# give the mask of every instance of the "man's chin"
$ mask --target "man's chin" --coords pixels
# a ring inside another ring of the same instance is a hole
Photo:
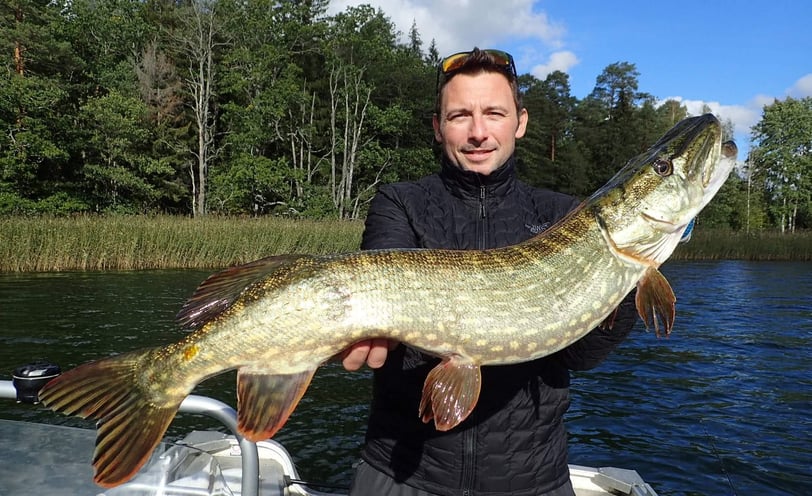
[[[499,166],[494,164],[490,161],[484,162],[476,162],[466,161],[463,165],[462,169],[474,172],[484,175],[488,175],[495,170]]]

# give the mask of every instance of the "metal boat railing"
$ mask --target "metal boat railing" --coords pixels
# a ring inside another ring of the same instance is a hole
[[[179,412],[205,415],[219,421],[233,432],[239,443],[241,452],[242,474],[242,487],[241,492],[242,496],[258,496],[259,486],[259,458],[256,444],[240,436],[237,430],[237,415],[235,410],[227,404],[212,398],[196,395],[189,395],[181,404]],[[3,380],[0,383],[0,398],[16,400],[17,396],[13,381]]]
[[[237,415],[234,409],[222,402],[205,396],[190,395],[182,403],[179,409],[180,412],[206,415],[219,421],[233,432],[239,443],[241,454],[242,473],[241,475],[242,485],[241,496],[259,496],[259,457],[257,445],[241,437],[237,431]],[[656,492],[635,471],[609,467],[597,469],[570,465],[570,473],[582,479],[588,479],[607,493],[634,496],[656,496]],[[17,399],[17,392],[12,381],[0,380],[0,399]],[[285,481],[293,484],[312,485],[303,481],[289,479],[286,474]],[[311,494],[323,494],[317,492]]]

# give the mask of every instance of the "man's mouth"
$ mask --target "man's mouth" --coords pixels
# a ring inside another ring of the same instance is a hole
[[[468,150],[463,150],[463,152],[466,156],[474,158],[478,158],[485,157],[491,154],[495,150],[491,149],[472,149]]]

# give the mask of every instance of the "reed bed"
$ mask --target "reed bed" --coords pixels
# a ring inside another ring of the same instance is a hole
[[[699,226],[695,231],[690,241],[678,246],[671,258],[675,260],[716,260],[727,259],[761,261],[812,261],[812,231],[807,230],[790,233],[782,233],[778,231],[753,231],[749,233],[722,229],[703,229]]]
[[[253,218],[233,218],[209,217],[201,219],[167,216],[109,216],[65,217],[0,217],[0,272],[31,272],[189,268],[221,268],[273,255],[289,253],[338,253],[358,250],[363,226],[362,222],[295,220],[271,217]],[[725,230],[703,229],[699,226],[689,243],[681,244],[672,256],[673,260],[713,260],[720,259],[812,261],[812,231],[797,232],[793,234],[764,231],[748,233]]]
[[[83,216],[66,218],[46,217],[0,217],[0,272],[28,272],[161,269],[176,268],[219,268],[247,262],[271,255],[290,253],[336,253],[358,250],[363,225],[359,222],[337,221],[308,221],[269,217],[257,218],[233,218],[211,217],[200,219],[169,216],[118,216],[108,217]]]

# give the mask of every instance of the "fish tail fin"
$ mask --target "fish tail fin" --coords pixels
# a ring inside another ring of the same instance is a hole
[[[138,386],[133,371],[152,350],[142,350],[88,363],[68,371],[46,384],[38,394],[42,403],[52,410],[66,414],[97,420],[98,430],[93,458],[94,482],[103,487],[114,487],[130,479],[149,458],[154,448],[158,445],[180,406],[181,401],[158,404],[148,397],[148,392]]]

